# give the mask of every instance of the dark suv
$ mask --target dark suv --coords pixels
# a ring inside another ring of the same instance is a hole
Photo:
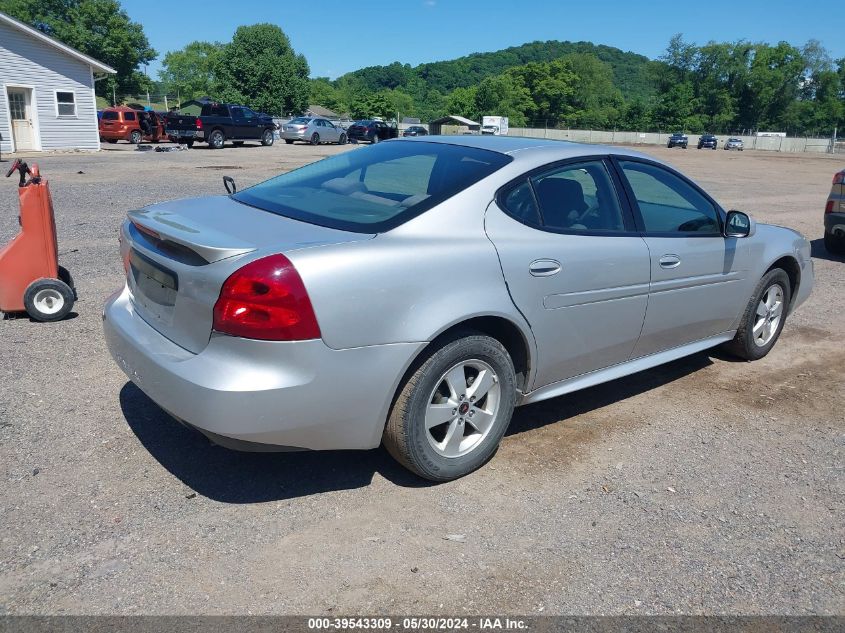
[[[688,136],[680,132],[678,132],[671,135],[668,140],[667,144],[667,148],[680,147],[687,149],[688,143]]]
[[[700,136],[697,147],[699,149],[705,148],[709,148],[714,150],[718,148],[717,147],[718,142],[717,137],[711,134],[705,134]]]

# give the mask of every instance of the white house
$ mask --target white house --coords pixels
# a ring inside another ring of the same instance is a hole
[[[68,149],[83,149],[98,150],[100,146],[94,89],[94,75],[115,74],[114,69],[0,12],[0,118],[0,149],[5,153],[20,151]]]

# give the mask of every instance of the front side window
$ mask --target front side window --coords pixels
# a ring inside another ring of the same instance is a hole
[[[364,149],[344,153],[305,166],[239,192],[231,196],[237,201],[280,215],[332,228],[357,232],[374,233],[390,230],[485,178],[511,161],[508,155],[481,149],[441,143],[393,142],[373,145]]]
[[[76,111],[75,96],[74,92],[66,92],[61,91],[56,92],[57,108],[58,116],[67,116],[72,117],[76,116]]]
[[[135,112],[128,112],[128,111],[123,113],[124,122],[125,121],[134,121],[136,120],[136,116]]]
[[[622,212],[613,183],[603,161],[597,160],[574,164],[569,164],[531,179],[539,206],[543,225],[551,229],[580,232],[621,232],[625,230]]]
[[[632,191],[641,215],[645,232],[660,234],[683,234],[720,235],[720,224],[717,211],[713,204],[695,188],[681,178],[658,166],[646,163],[621,160],[620,164]]]

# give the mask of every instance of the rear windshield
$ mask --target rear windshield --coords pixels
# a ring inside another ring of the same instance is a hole
[[[102,115],[102,119],[107,120],[118,120],[119,118],[118,112],[114,111],[105,111]]]
[[[303,117],[298,117],[293,119],[288,123],[295,124],[308,124],[310,120],[309,118]]]
[[[213,104],[215,105],[207,104],[203,106],[201,112],[201,116],[210,116],[229,117],[229,108],[225,105]]]
[[[396,227],[493,173],[511,161],[509,156],[496,152],[450,144],[401,141],[392,141],[349,151],[302,167],[234,194],[233,198],[243,203],[284,216],[327,227],[363,233],[379,233]]]

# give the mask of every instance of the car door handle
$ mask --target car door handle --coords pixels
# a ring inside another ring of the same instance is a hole
[[[659,258],[659,263],[662,268],[669,269],[675,268],[679,266],[681,262],[681,258],[677,255],[671,254],[666,254]]]
[[[559,261],[551,259],[540,259],[532,261],[529,267],[529,271],[531,275],[538,277],[552,276],[558,273],[562,268]]]

